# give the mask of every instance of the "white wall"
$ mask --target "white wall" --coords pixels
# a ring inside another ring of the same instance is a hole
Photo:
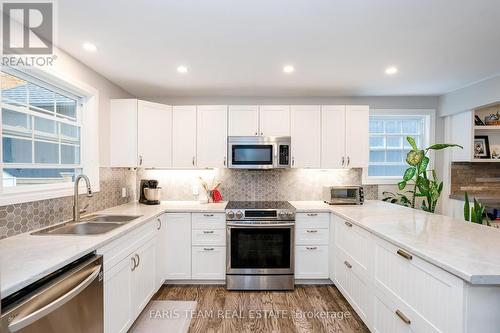
[[[99,136],[99,152],[100,166],[109,166],[110,144],[109,132],[110,122],[110,99],[115,98],[129,98],[133,96],[126,91],[65,52],[59,49],[55,49],[55,53],[57,58],[54,62],[53,70],[60,73],[64,76],[73,78],[73,79],[84,83],[98,90],[99,94],[99,128],[95,130],[95,135]]]
[[[444,116],[452,114],[459,113],[479,107],[499,102],[500,100],[500,75],[488,79],[446,94],[439,98],[439,115]]]

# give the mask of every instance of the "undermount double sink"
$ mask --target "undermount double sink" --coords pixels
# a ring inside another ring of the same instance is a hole
[[[32,233],[32,235],[96,235],[103,234],[130,222],[140,217],[142,215],[92,215],[84,218],[79,222],[74,222],[72,221],[43,229],[39,231]]]

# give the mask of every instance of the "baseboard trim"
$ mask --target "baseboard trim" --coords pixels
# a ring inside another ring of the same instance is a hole
[[[166,285],[226,285],[226,280],[165,280],[163,284]],[[329,279],[295,279],[295,285],[334,285],[333,281]]]
[[[333,285],[334,283],[329,279],[296,279],[295,281],[295,285]]]

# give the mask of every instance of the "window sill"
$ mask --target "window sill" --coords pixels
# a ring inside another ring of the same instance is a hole
[[[368,178],[363,178],[363,182],[362,180],[363,185],[396,185],[400,182],[402,178],[401,177],[393,178],[382,178],[370,177]]]
[[[67,184],[58,184],[59,186],[50,188],[44,187],[46,188],[37,187],[39,188],[23,189],[17,188],[6,191],[0,195],[0,206],[4,206],[29,202],[52,199],[60,198],[74,195],[74,186],[72,182]],[[86,194],[86,189],[80,183],[79,194]],[[99,187],[93,188],[93,192],[95,193],[100,191]]]

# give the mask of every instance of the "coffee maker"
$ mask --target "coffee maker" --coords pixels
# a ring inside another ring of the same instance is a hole
[[[151,205],[156,205],[160,204],[161,187],[158,187],[159,182],[156,180],[141,179],[140,184],[140,195],[139,202],[144,204]]]

